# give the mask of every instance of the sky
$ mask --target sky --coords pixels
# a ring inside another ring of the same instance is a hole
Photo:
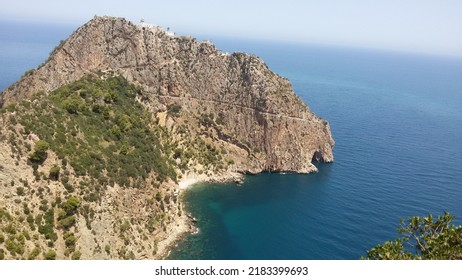
[[[438,54],[462,57],[462,0],[284,0],[165,0],[161,1],[153,0],[39,0],[0,0],[0,19],[9,21],[40,22],[79,26],[89,20],[95,15],[107,15],[124,17],[136,23],[142,19],[146,22],[167,27],[181,35],[198,34],[292,42],[301,43],[320,44]]]

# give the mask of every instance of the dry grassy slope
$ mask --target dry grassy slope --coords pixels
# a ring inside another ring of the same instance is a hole
[[[20,133],[21,128],[18,124],[14,130],[10,130],[11,126],[1,126],[0,131],[0,207],[4,213],[0,222],[0,233],[5,241],[0,242],[0,251],[2,248],[6,259],[27,259],[31,257],[35,248],[39,248],[39,255],[33,258],[40,259],[51,249],[56,251],[58,260],[72,258],[74,253],[65,254],[67,247],[64,240],[64,234],[71,231],[77,239],[74,252],[81,252],[80,259],[114,259],[123,258],[150,259],[162,257],[173,240],[188,230],[190,226],[184,213],[181,217],[178,203],[171,202],[165,209],[165,217],[154,232],[147,230],[146,225],[155,214],[161,211],[155,197],[159,189],[149,188],[138,189],[132,188],[124,188],[116,185],[101,190],[101,200],[94,202],[82,202],[81,207],[87,206],[91,209],[89,227],[82,213],[77,214],[77,224],[69,230],[60,229],[57,225],[57,214],[60,208],[52,205],[58,196],[64,201],[68,195],[65,188],[61,182],[43,178],[36,180],[31,167],[27,162],[27,156],[28,152],[25,144],[33,145],[37,137],[33,135],[25,136]],[[49,240],[45,239],[44,235],[39,233],[37,224],[34,231],[27,222],[27,212],[35,218],[46,213],[38,208],[45,202],[48,208],[54,208],[55,216],[55,228],[58,238],[52,246],[48,245]],[[52,165],[61,163],[51,149],[44,163],[39,167],[38,171],[46,176]],[[164,195],[168,193],[174,195],[178,193],[176,184],[171,182],[162,185],[160,192]],[[7,248],[10,237],[19,247],[24,238],[22,253],[12,253]],[[68,166],[70,183],[77,186],[81,179],[73,174],[72,167]],[[81,193],[78,188],[72,195],[81,197]],[[14,136],[15,146],[7,140]],[[8,232],[7,229],[10,225],[14,228],[14,232]],[[18,193],[18,188],[24,188],[23,193]],[[25,204],[30,211],[25,212]],[[0,121],[5,123],[3,116]],[[126,221],[129,226],[124,228]],[[11,218],[7,219],[7,212]]]

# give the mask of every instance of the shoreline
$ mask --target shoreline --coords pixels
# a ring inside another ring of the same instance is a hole
[[[234,172],[230,172],[225,174],[217,174],[209,176],[204,174],[190,173],[180,180],[178,183],[180,193],[185,190],[197,184],[204,183],[218,183],[235,182],[238,184],[242,184],[244,179],[244,175],[240,173]]]
[[[177,246],[179,242],[185,238],[187,234],[193,234],[199,232],[199,229],[193,225],[195,217],[185,210],[183,198],[181,195],[183,191],[196,185],[202,183],[218,183],[235,182],[238,184],[242,184],[244,175],[236,172],[229,172],[225,174],[217,174],[209,176],[204,174],[189,173],[182,178],[178,183],[178,195],[181,202],[181,216],[175,216],[173,221],[167,228],[168,234],[163,234],[165,238],[164,238],[157,244],[158,248],[156,259],[165,260],[170,254],[172,249]]]
[[[155,259],[163,260],[169,255],[171,251],[186,235],[190,230],[191,225],[191,221],[183,210],[183,206],[181,206],[182,212],[182,216],[175,216],[173,222],[168,226],[166,232],[162,234],[164,238],[162,238],[157,244],[157,251]]]

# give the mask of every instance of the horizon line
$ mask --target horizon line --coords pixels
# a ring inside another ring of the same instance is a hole
[[[328,48],[346,49],[360,51],[368,51],[406,55],[427,56],[437,57],[449,59],[462,59],[462,53],[452,53],[436,51],[423,51],[398,48],[384,47],[368,46],[351,43],[332,43],[291,39],[281,39],[265,37],[256,37],[250,34],[244,34],[240,35],[232,34],[219,34],[216,32],[206,32],[187,30],[179,30],[179,32],[188,34],[175,33],[175,30],[170,29],[177,36],[191,36],[199,40],[208,40],[215,45],[213,38],[206,38],[209,37],[215,37],[219,39],[237,39],[252,42],[265,42],[279,44],[285,44],[297,46],[312,46]],[[95,17],[108,17],[123,18],[136,25],[142,24],[148,24],[158,26],[165,30],[170,27],[165,27],[162,25],[145,21],[136,22],[125,17],[121,17],[102,15],[95,15],[95,16],[83,22],[72,21],[59,21],[29,20],[5,18],[0,19],[0,22],[9,23],[17,23],[27,25],[31,24],[35,26],[39,25],[46,26],[53,26],[65,28],[69,28],[69,35],[65,38],[60,38],[62,41],[66,39],[77,29]]]

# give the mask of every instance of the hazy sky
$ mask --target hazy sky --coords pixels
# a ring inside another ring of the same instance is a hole
[[[177,0],[150,1],[146,0],[35,0],[0,0],[0,18],[6,20],[51,22],[79,26],[96,15],[121,16],[138,23],[142,17],[146,22],[168,27],[179,34],[205,34],[286,41],[315,43],[434,53],[462,56],[462,0],[320,0],[316,1],[306,0],[197,0],[193,1]]]

